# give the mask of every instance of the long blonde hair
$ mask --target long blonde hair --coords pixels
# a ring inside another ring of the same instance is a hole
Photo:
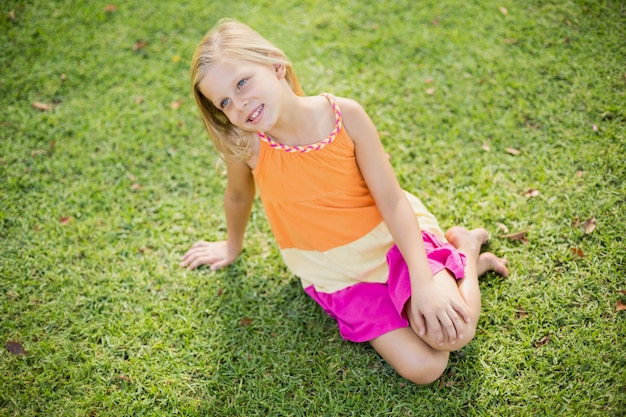
[[[287,66],[285,78],[293,91],[298,95],[304,95],[290,62],[285,53],[248,26],[242,23],[228,19],[221,19],[213,29],[206,34],[196,49],[191,62],[190,75],[193,94],[205,126],[215,148],[222,159],[227,160],[248,160],[251,156],[251,149],[250,144],[254,134],[246,132],[230,123],[225,114],[200,92],[199,84],[206,74],[211,65],[226,58],[233,60],[245,61],[262,64],[278,64]]]

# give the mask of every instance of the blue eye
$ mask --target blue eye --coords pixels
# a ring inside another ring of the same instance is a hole
[[[225,99],[220,102],[220,106],[221,108],[225,108],[230,102],[230,99]]]
[[[237,87],[240,89],[242,88],[247,81],[247,78],[245,78],[241,80],[237,83]]]

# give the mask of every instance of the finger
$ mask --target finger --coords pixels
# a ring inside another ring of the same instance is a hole
[[[457,337],[457,332],[453,322],[447,313],[440,318],[440,322],[443,328],[444,332],[444,341],[445,343],[446,336],[450,344],[455,344]],[[440,343],[440,345],[442,344],[444,343]]]
[[[451,303],[452,308],[457,312],[466,323],[470,323],[471,319],[471,318],[466,308],[463,304],[453,301]]]
[[[434,338],[437,344],[441,346],[444,344],[444,335],[442,327],[440,322],[435,316],[435,320],[429,321],[427,320],[427,324],[428,331]]]
[[[409,321],[410,325],[414,332],[420,336],[424,336],[426,333],[426,326],[423,318],[421,314],[418,313],[415,317],[414,320]]]
[[[464,338],[462,331],[463,327],[463,322],[462,318],[452,307],[448,313],[449,317],[451,320],[456,331],[456,334],[459,340]],[[451,343],[455,343],[453,342],[451,341]]]

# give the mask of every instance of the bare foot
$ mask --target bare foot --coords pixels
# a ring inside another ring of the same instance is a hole
[[[452,244],[455,248],[469,256],[475,256],[477,257],[483,244],[487,243],[489,239],[489,233],[483,228],[472,229],[471,231],[461,226],[454,226],[446,231],[445,236],[448,242]]]
[[[508,270],[506,266],[507,260],[503,258],[499,258],[494,254],[489,252],[485,252],[480,254],[478,258],[477,267],[477,273],[479,277],[487,272],[492,271],[496,273],[505,277],[508,277]]]

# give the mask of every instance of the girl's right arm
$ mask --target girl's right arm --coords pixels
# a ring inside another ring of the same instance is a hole
[[[227,224],[227,240],[214,242],[199,241],[192,246],[183,257],[181,266],[194,269],[202,265],[210,265],[211,270],[217,270],[234,262],[242,250],[245,232],[255,195],[255,185],[250,167],[244,162],[232,162],[227,164],[227,185],[224,197],[224,205]]]

